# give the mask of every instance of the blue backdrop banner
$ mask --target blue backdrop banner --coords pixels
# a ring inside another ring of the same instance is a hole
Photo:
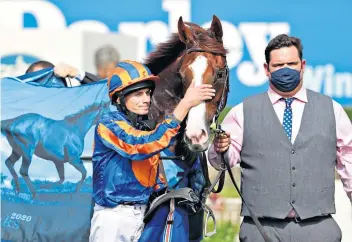
[[[80,31],[84,30],[95,31],[103,33],[112,32],[135,36],[138,40],[138,54],[140,62],[154,48],[156,44],[166,40],[171,33],[177,31],[177,21],[180,15],[186,21],[190,21],[203,26],[208,26],[212,19],[213,13],[221,19],[224,33],[224,44],[229,49],[228,64],[230,69],[231,91],[228,102],[229,105],[235,105],[242,101],[245,97],[265,91],[268,85],[268,81],[264,73],[263,65],[264,61],[264,50],[269,40],[279,34],[286,33],[301,38],[304,46],[304,57],[307,61],[307,67],[305,73],[305,85],[314,90],[330,96],[343,105],[352,105],[352,33],[350,29],[352,25],[352,16],[349,12],[352,8],[352,1],[329,1],[313,0],[307,1],[249,0],[245,1],[235,0],[131,0],[127,1],[105,0],[98,1],[92,0],[60,0],[34,1],[0,1],[0,21],[4,30],[8,29],[21,31],[34,28],[51,31],[66,29]],[[14,64],[14,57],[20,53],[14,53],[2,57],[4,70]],[[33,60],[32,56],[23,54],[23,62],[29,62]]]

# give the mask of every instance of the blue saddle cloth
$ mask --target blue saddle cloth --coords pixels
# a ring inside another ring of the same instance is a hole
[[[181,242],[193,241],[191,242],[201,241],[202,237],[198,238],[195,240],[189,240],[189,220],[187,208],[182,205],[175,204],[174,211],[170,214],[170,203],[168,202],[158,207],[154,213],[153,217],[148,221],[138,242],[172,242],[170,241],[176,242],[183,241]],[[201,168],[200,159],[198,158],[191,167],[186,161],[163,160],[163,164],[169,185],[172,189],[176,189],[184,187],[191,187],[198,196],[199,197],[205,185],[205,179]],[[164,156],[173,156],[174,154],[168,150],[164,150],[161,155]],[[168,224],[167,220],[171,220],[173,220],[172,225]]]

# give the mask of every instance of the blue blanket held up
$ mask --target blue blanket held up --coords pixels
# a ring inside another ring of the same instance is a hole
[[[1,198],[1,224],[2,228],[1,239],[8,241],[88,241],[89,232],[92,209],[92,168],[90,162],[84,163],[80,157],[84,156],[91,156],[93,143],[93,130],[99,116],[110,108],[106,85],[106,81],[100,81],[92,84],[70,88],[65,87],[62,79],[56,77],[53,73],[53,69],[45,69],[41,71],[28,74],[15,78],[11,77],[1,79]]]

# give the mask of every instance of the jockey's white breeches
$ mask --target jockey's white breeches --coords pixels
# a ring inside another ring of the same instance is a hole
[[[146,205],[120,205],[114,208],[108,208],[100,206],[96,204],[94,208],[94,212],[91,224],[89,242],[137,242],[143,230],[144,226],[143,219],[146,209]]]

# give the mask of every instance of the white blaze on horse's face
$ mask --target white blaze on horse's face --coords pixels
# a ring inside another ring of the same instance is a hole
[[[186,130],[185,131],[186,137],[191,146],[194,151],[201,151],[206,149],[208,145],[209,141],[208,129],[206,125],[206,104],[207,103],[203,102],[197,106],[193,107],[189,112],[187,120]],[[208,66],[208,61],[205,56],[199,55],[201,56],[196,57],[190,67],[193,73],[193,80],[196,86],[200,86],[203,82],[203,77],[206,70]]]

